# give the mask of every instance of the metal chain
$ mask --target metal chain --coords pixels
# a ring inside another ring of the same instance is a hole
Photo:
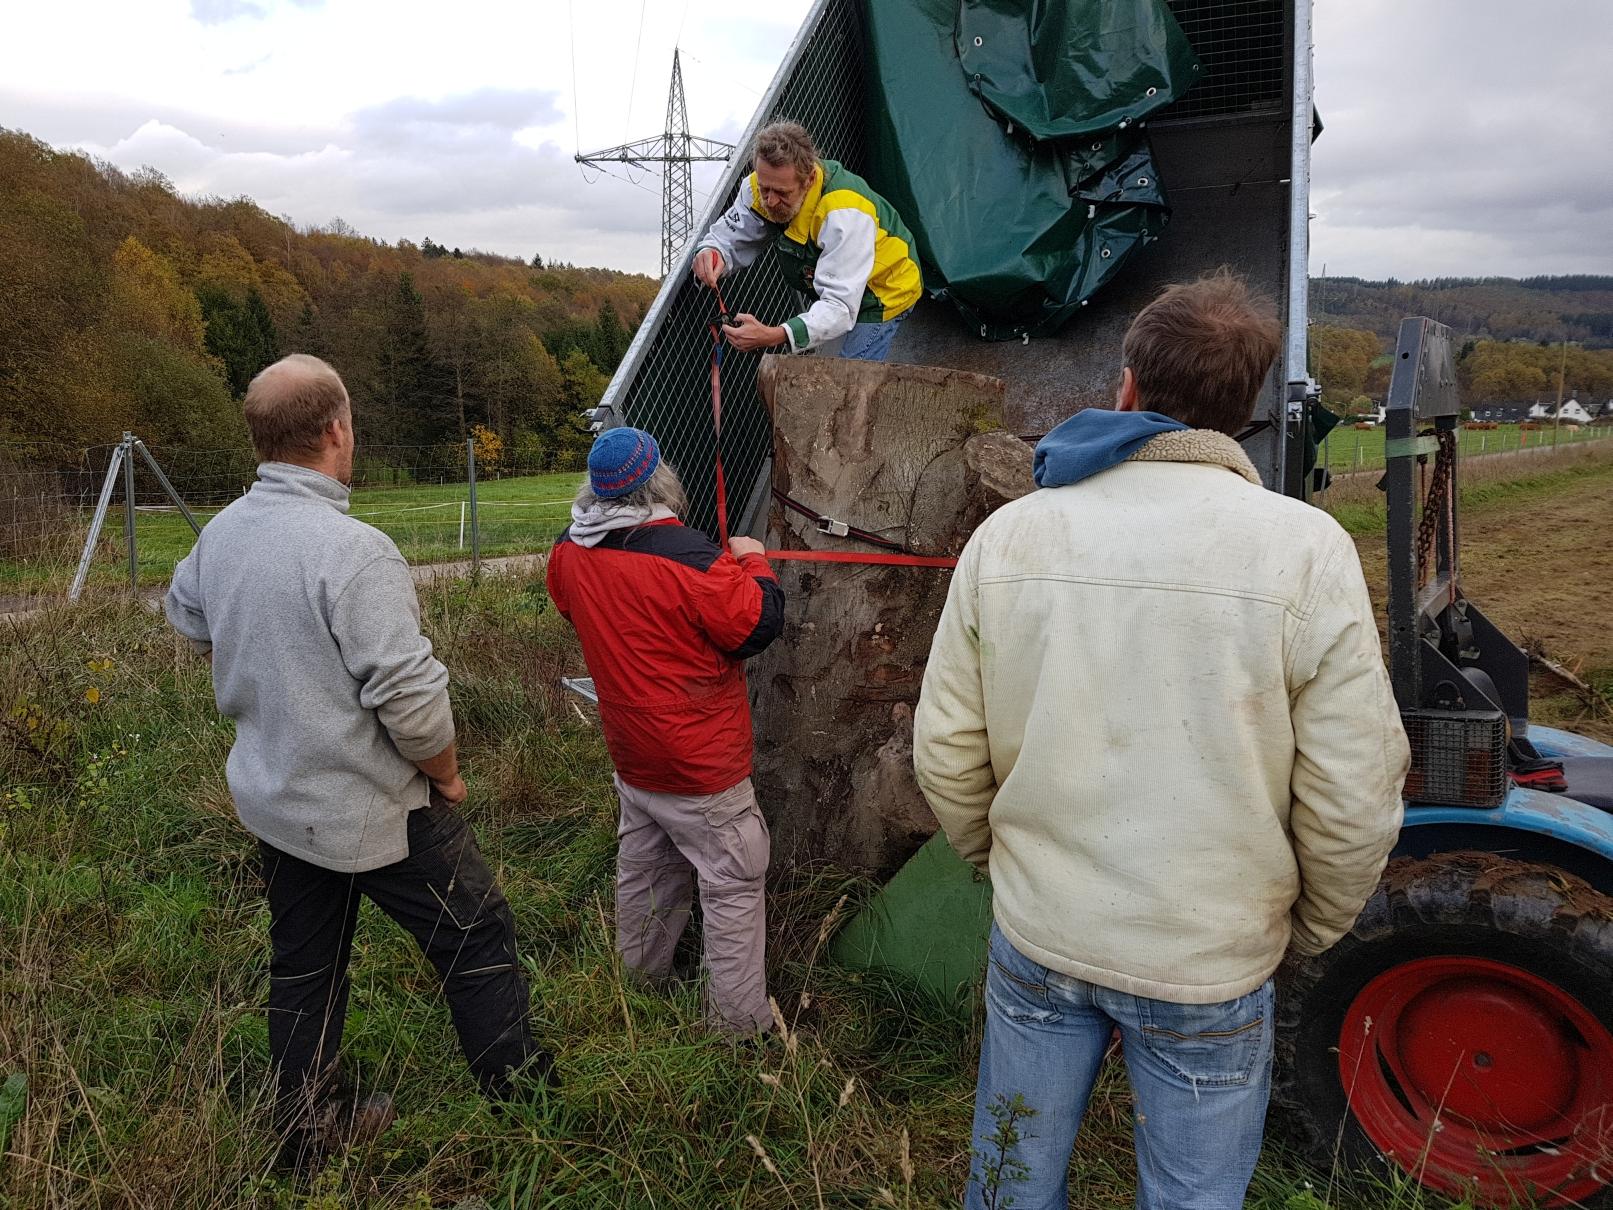
[[[1434,470],[1423,505],[1417,532],[1417,562],[1419,587],[1426,583],[1429,577],[1434,540],[1439,519],[1448,514],[1456,448],[1456,430],[1446,429],[1431,434],[1437,437],[1438,445]],[[1418,462],[1426,466],[1426,455],[1419,455]]]

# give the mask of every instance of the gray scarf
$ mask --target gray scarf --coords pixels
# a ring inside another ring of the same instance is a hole
[[[572,541],[583,547],[594,547],[611,531],[637,527],[651,522],[675,518],[675,514],[666,506],[630,505],[615,501],[597,499],[585,508],[574,504],[571,511],[572,521],[569,534]]]

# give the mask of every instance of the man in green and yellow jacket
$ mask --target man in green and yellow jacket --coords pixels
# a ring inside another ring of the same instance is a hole
[[[842,358],[884,361],[896,332],[922,293],[922,280],[909,231],[896,211],[861,179],[834,160],[820,160],[810,134],[800,124],[777,121],[758,132],[752,172],[741,185],[736,199],[699,244],[693,263],[694,277],[713,289],[724,274],[749,265],[770,244],[787,283],[818,298],[805,312],[772,326],[747,313],[724,330],[732,346],[746,351],[780,347],[798,353],[844,335]]]

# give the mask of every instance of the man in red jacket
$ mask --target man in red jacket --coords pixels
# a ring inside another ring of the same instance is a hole
[[[573,523],[557,542],[548,567],[548,589],[559,611],[575,626],[597,692],[604,735],[614,763],[621,809],[616,902],[618,946],[625,968],[648,982],[665,980],[690,913],[693,880],[699,880],[709,1012],[718,1028],[740,1036],[772,1028],[764,973],[765,922],[763,885],[770,840],[751,783],[752,731],[743,661],[765,649],[782,627],[783,595],[757,540],[735,537],[726,551],[679,520],[688,507],[681,483],[649,432],[620,427],[601,434],[588,455],[589,476],[572,507]]]

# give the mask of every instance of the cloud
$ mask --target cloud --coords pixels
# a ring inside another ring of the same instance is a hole
[[[568,153],[551,140],[531,137],[534,122],[553,121],[558,111],[550,92],[487,89],[434,101],[405,96],[361,111],[330,128],[255,147],[246,130],[211,138],[198,118],[147,119],[126,135],[104,144],[86,143],[83,149],[129,171],[150,163],[165,173],[184,194],[251,198],[271,213],[284,214],[303,224],[322,224],[337,214],[361,232],[388,240],[433,238],[448,244],[526,256],[539,249],[554,258],[617,264],[641,262],[658,234],[660,209],[641,190],[658,194],[659,180],[650,176],[634,184],[609,176],[589,186]]]
[[[414,149],[508,141],[513,132],[529,127],[549,125],[564,120],[557,93],[551,90],[486,88],[434,101],[408,95],[360,110],[350,121],[358,139],[373,146]]]
[[[82,146],[128,169],[151,163],[189,192],[250,196],[300,222],[326,222],[334,213],[381,239],[432,237],[450,244],[650,270],[658,263],[659,177],[616,165],[632,182],[581,172],[570,153],[658,132],[672,44],[679,41],[695,132],[736,140],[809,4],[785,0],[741,11],[714,3],[644,6],[625,0],[511,7],[496,0],[460,0],[448,24],[434,0],[195,0],[165,5],[99,2],[98,41],[75,40],[85,7],[18,5],[18,36],[0,50],[0,121],[58,145]],[[1316,5],[1317,100],[1328,127],[1314,147],[1312,269],[1363,276],[1613,271],[1613,140],[1606,137],[1606,47],[1613,44],[1613,3],[1548,6],[1545,15],[1521,13],[1514,0],[1330,0]],[[715,189],[716,168],[695,166],[696,189]],[[643,19],[639,64],[627,61]],[[443,54],[448,39],[475,55]]]
[[[221,25],[240,19],[262,20],[270,15],[270,6],[260,0],[190,0],[190,17],[203,26]],[[325,0],[289,0],[290,6],[305,10],[313,10],[323,7]]]
[[[222,24],[242,18],[262,19],[268,12],[262,5],[251,0],[191,0],[190,12],[193,19],[204,26]]]
[[[226,76],[238,76],[250,74],[267,64],[273,59],[273,53],[269,52],[251,61],[235,67],[224,68],[222,74]]]
[[[1613,6],[1576,7],[1573,37],[1557,22],[1522,18],[1515,5],[1497,0],[1446,0],[1408,5],[1382,0],[1352,0],[1352,4],[1317,6],[1317,97],[1328,128],[1314,147],[1312,271],[1379,277],[1613,271],[1613,153],[1605,128],[1604,48],[1613,40]]]

